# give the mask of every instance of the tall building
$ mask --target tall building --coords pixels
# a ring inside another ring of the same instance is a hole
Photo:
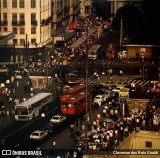
[[[16,55],[16,62],[20,63],[37,60],[34,58],[37,58],[36,53],[42,54],[40,53],[44,51],[44,46],[50,43],[53,39],[52,37],[53,33],[63,26],[64,28],[71,23],[78,16],[79,10],[79,0],[0,0],[0,31],[10,31],[15,33],[15,38],[6,43],[11,45],[15,44],[16,51],[14,52]],[[10,50],[10,57],[8,54],[9,61],[13,61],[13,52],[14,51]]]

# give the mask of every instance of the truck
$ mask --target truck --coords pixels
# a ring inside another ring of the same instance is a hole
[[[101,106],[103,102],[107,101],[107,100],[110,96],[110,94],[108,92],[107,94],[103,94],[97,95],[93,101],[93,104],[98,104],[98,106]]]

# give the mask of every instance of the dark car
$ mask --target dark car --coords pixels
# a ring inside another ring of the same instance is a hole
[[[51,123],[47,123],[44,127],[43,130],[47,131],[49,133],[55,133],[55,131],[57,127],[55,124]]]
[[[2,115],[6,114],[6,109],[7,111],[6,106],[6,105],[3,100],[0,100],[0,114]]]
[[[107,88],[100,84],[95,84],[93,85],[92,86],[91,90],[94,95],[104,94],[106,92],[104,92],[106,89]]]
[[[72,71],[67,74],[66,75],[66,83],[69,84],[77,84],[81,82],[81,78],[78,72],[79,71]]]

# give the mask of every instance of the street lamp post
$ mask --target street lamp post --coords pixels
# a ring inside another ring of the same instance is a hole
[[[15,43],[13,43],[13,55],[14,67],[14,78],[15,76],[15,67],[16,59],[16,55],[15,52],[16,54],[15,47]]]
[[[108,56],[107,61],[107,67],[108,71],[107,69],[108,74],[108,78],[110,78],[109,73],[110,69],[109,71],[109,52],[107,50],[107,58]]]

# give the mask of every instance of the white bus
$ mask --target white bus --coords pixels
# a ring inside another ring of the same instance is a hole
[[[88,59],[97,59],[98,53],[98,52],[101,48],[101,45],[95,44],[97,45],[94,45],[89,49],[88,54]]]
[[[25,101],[20,103],[20,104],[15,106],[15,120],[22,121],[29,121],[36,117],[40,115],[42,108],[45,107],[46,104],[52,101],[52,93],[40,93],[30,98]]]

